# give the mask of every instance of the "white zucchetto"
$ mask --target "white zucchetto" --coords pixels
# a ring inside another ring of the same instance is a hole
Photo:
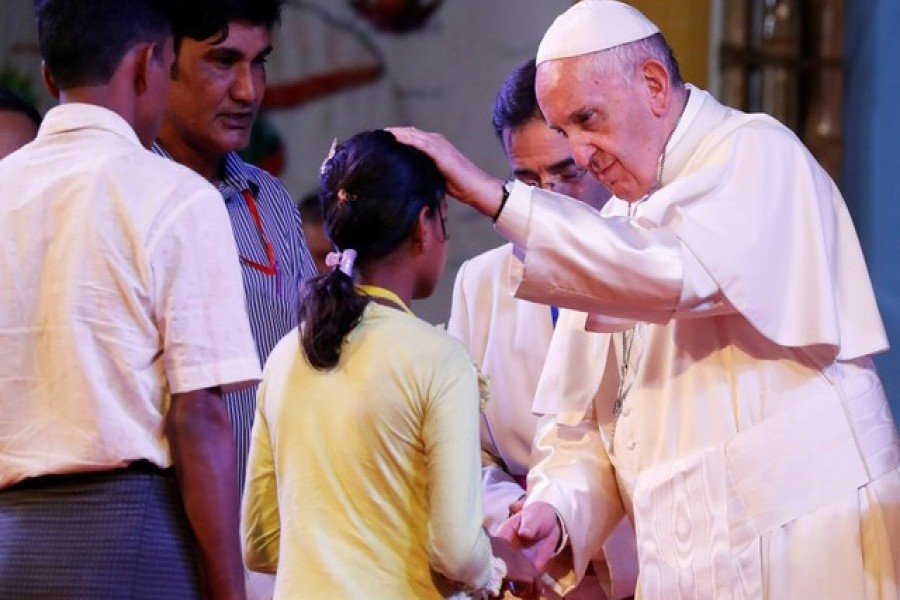
[[[536,63],[540,64],[547,61],[583,55],[608,49],[623,44],[643,39],[659,32],[659,28],[634,7],[614,0],[581,0],[555,19],[544,35],[537,52]]]

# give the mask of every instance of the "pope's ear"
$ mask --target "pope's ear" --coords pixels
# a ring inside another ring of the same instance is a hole
[[[648,59],[643,64],[641,68],[641,72],[646,90],[649,98],[650,104],[655,115],[659,116],[667,110],[671,101],[671,88],[669,75],[668,71],[663,64],[654,59]]]

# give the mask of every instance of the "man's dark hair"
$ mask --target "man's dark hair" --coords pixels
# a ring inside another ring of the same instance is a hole
[[[504,82],[496,98],[493,108],[492,120],[495,131],[502,143],[503,130],[509,128],[517,128],[536,118],[543,119],[537,100],[535,90],[535,83],[536,71],[535,60],[531,59],[522,64],[511,73]]]
[[[14,112],[18,112],[26,116],[34,123],[36,127],[40,126],[42,119],[41,115],[32,103],[27,100],[21,95],[15,91],[9,88],[0,86],[0,111]]]
[[[227,37],[229,23],[233,21],[242,21],[255,26],[261,25],[270,30],[279,23],[283,6],[285,0],[182,0],[185,4],[184,10],[190,11],[192,17],[184,19],[182,24],[176,24],[174,33],[175,51],[179,51],[182,40],[186,37],[198,41],[208,39],[215,36],[218,43]]]
[[[61,89],[104,84],[108,83],[126,53],[140,43],[163,43],[171,33],[173,20],[177,17],[173,11],[173,0],[35,0],[35,11],[41,55],[56,85]]]

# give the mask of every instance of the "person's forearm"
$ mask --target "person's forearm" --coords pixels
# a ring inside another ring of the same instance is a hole
[[[207,596],[216,599],[244,599],[245,594],[239,542],[238,495],[236,453],[230,424],[219,394],[206,390],[173,395],[172,405],[167,417],[166,431],[185,510],[198,544]]]
[[[574,570],[580,578],[590,560],[600,552],[603,542],[624,514],[614,470],[602,442],[597,423],[589,416],[577,426],[564,426],[565,436],[560,435],[561,429],[553,415],[545,415],[538,423],[535,433],[532,458],[534,464],[529,472],[528,483],[529,495],[525,502],[526,508],[533,504],[545,503],[551,507],[559,518],[560,534],[568,532]],[[562,540],[560,536],[554,540],[554,551],[559,550]]]
[[[508,197],[508,192],[504,186],[505,182],[497,178],[487,176],[480,181],[477,187],[473,186],[467,198],[461,199],[484,215],[489,217],[495,222],[500,215]]]

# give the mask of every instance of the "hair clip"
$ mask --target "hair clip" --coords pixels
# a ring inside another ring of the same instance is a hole
[[[352,202],[356,200],[357,196],[353,194],[348,193],[345,188],[340,188],[337,192],[337,201],[339,206],[343,206],[348,201]]]
[[[327,155],[323,161],[320,167],[320,175],[324,174],[328,161],[333,158],[336,152],[337,147],[338,143],[338,139],[335,137],[332,142],[329,151]]]
[[[332,269],[336,267],[347,276],[352,278],[353,271],[355,260],[357,256],[357,252],[352,249],[347,249],[342,252],[331,252],[326,255],[325,264]]]

